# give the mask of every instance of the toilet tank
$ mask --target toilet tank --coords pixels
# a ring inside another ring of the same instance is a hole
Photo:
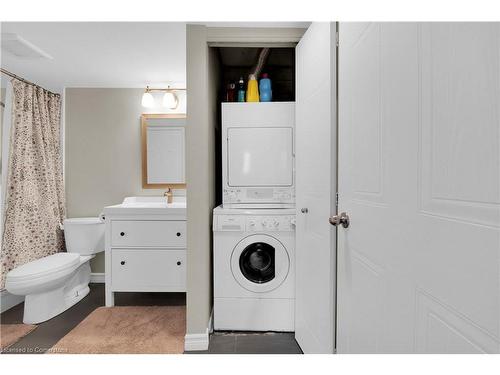
[[[78,253],[82,255],[89,255],[98,253],[104,251],[105,247],[104,239],[105,225],[101,219],[97,217],[90,217],[86,218],[73,218],[65,219],[63,224],[64,228],[65,240],[67,251],[69,253]]]

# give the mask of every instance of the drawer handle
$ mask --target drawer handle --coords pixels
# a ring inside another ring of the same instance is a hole
[[[181,261],[177,261],[177,265],[180,266],[181,265]]]
[[[124,236],[125,234],[125,232],[121,232],[120,235],[120,236]]]
[[[120,263],[121,265],[125,265],[126,262],[125,261],[121,261]]]
[[[176,234],[178,237],[182,235],[180,234],[182,233],[178,232]]]

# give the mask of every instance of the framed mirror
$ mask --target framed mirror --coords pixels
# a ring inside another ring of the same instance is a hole
[[[141,119],[142,159],[142,187],[145,189],[155,189],[170,188],[181,189],[186,187],[185,180],[185,134],[186,114],[142,114]]]

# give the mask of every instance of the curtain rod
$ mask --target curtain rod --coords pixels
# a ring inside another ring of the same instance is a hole
[[[172,87],[164,88],[151,88],[148,86],[146,86],[146,90],[147,92],[152,91],[187,91],[187,89],[185,88],[170,88]]]
[[[40,88],[47,91],[52,94],[59,96],[61,95],[58,93],[54,93],[46,89],[41,86],[27,80],[13,73],[6,70],[7,69],[0,68],[0,73],[2,73],[11,77],[18,80],[30,85]]]

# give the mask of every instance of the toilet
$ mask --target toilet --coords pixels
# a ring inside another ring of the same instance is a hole
[[[25,295],[23,323],[28,324],[35,324],[43,322],[63,312],[83,299],[89,292],[89,285],[91,272],[89,263],[96,253],[104,251],[104,222],[99,218],[73,218],[64,220],[63,226],[67,252],[58,253],[27,263],[12,270],[7,274],[5,287],[10,294]]]

